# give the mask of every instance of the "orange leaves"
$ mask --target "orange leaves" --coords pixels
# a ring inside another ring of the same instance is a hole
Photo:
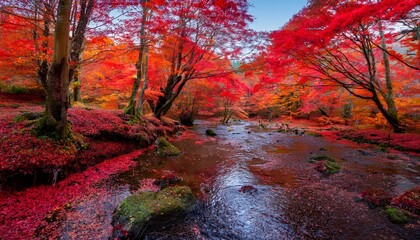
[[[150,89],[146,89],[145,94],[145,99],[147,100],[151,100],[155,102],[157,101],[158,97],[163,96],[163,95],[161,91],[152,90]]]

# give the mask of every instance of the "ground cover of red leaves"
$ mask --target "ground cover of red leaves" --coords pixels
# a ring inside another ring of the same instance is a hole
[[[420,134],[412,133],[392,133],[388,131],[378,130],[354,130],[347,130],[339,131],[337,134],[343,138],[362,143],[368,143],[378,145],[384,147],[390,147],[398,150],[411,152],[420,153]]]
[[[340,139],[346,139],[354,142],[372,144],[385,148],[392,148],[397,150],[415,153],[420,153],[420,134],[412,132],[402,133],[394,133],[390,130],[380,129],[376,129],[373,127],[365,129],[357,129],[352,126],[347,126],[337,121],[326,121],[321,118],[308,120],[306,119],[282,118],[275,121],[277,124],[288,123],[290,128],[297,127],[307,130],[307,134],[317,134],[333,141]]]
[[[80,148],[73,144],[45,137],[38,137],[31,133],[35,120],[17,121],[17,117],[23,113],[32,112],[39,113],[43,111],[43,106],[37,101],[30,102],[26,99],[21,101],[11,98],[2,97],[0,104],[0,181],[3,186],[20,178],[32,179],[35,183],[40,177],[47,178],[47,183],[55,182],[54,174],[60,172],[60,176],[73,172],[82,170],[87,167],[98,163],[106,159],[130,152],[137,149],[151,145],[158,136],[174,133],[176,127],[174,123],[169,121],[162,121],[152,117],[146,117],[135,123],[130,123],[129,117],[123,114],[122,110],[113,111],[95,108],[77,107],[70,108],[68,112],[73,132],[77,134],[82,135],[87,148]]]
[[[137,162],[132,160],[142,154],[144,150],[137,150],[128,154],[112,159],[107,160],[95,166],[90,167],[81,173],[75,173],[64,180],[53,186],[49,185],[37,186],[21,191],[12,193],[0,192],[0,239],[26,239],[39,238],[54,231],[50,229],[51,223],[59,221],[65,211],[70,209],[74,200],[83,195],[96,194],[101,194],[95,185],[114,174],[126,171]],[[59,236],[49,236],[52,238]]]

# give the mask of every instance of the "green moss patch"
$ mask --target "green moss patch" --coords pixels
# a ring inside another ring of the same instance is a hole
[[[157,193],[151,192],[145,192],[129,196],[123,201],[116,211],[113,218],[113,225],[118,227],[118,231],[114,231],[114,237],[119,237],[120,232],[127,232],[130,238],[136,237],[140,237],[148,230],[161,228],[176,222],[183,218],[183,217],[195,207],[195,199],[190,188],[186,186],[179,186],[177,187],[169,187]]]
[[[309,162],[315,164],[317,164],[316,165],[315,169],[320,172],[324,174],[324,175],[328,175],[340,172],[341,171],[341,167],[337,162],[337,160],[331,157],[323,155],[318,155],[320,156],[315,156],[310,158]]]
[[[396,208],[392,208],[392,207],[385,210],[385,213],[390,221],[393,223],[399,224],[403,224],[408,223],[409,219],[409,215]]]
[[[155,143],[156,147],[156,153],[160,156],[176,156],[180,154],[181,152],[180,150],[173,145],[167,140],[163,137],[159,137],[156,141]]]

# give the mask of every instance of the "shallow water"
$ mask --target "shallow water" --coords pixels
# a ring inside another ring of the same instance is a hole
[[[185,220],[175,226],[156,232],[148,233],[146,239],[369,239],[420,239],[420,223],[416,222],[406,225],[391,224],[381,210],[368,208],[364,203],[355,201],[362,191],[369,189],[383,189],[395,196],[420,184],[420,158],[402,153],[387,153],[373,147],[364,147],[345,141],[330,142],[323,138],[308,136],[298,136],[291,133],[279,133],[269,129],[263,130],[254,124],[243,122],[236,122],[230,126],[216,125],[209,122],[200,121],[192,128],[171,141],[183,152],[179,157],[157,157],[152,149],[139,157],[137,166],[126,172],[103,182],[100,187],[107,188],[107,196],[97,196],[79,206],[80,211],[75,211],[82,215],[89,205],[98,202],[103,205],[92,216],[101,216],[103,224],[109,225],[112,211],[124,197],[140,188],[143,179],[159,177],[166,173],[170,172],[182,178],[182,184],[190,186],[199,200],[196,210],[187,216]],[[309,157],[318,155],[326,155],[337,159],[343,169],[340,173],[328,176],[324,176],[315,170],[313,164],[308,163]],[[78,232],[77,221],[63,226],[63,233]],[[214,138],[205,136],[206,128],[213,128],[218,135]],[[255,186],[256,192],[240,192],[241,186]],[[111,227],[103,226],[97,236],[105,236]],[[112,202],[107,200],[111,196]]]

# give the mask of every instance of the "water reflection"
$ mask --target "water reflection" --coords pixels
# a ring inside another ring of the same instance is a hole
[[[392,189],[397,193],[419,184],[418,174],[420,170],[418,165],[394,162],[385,166],[377,157],[386,154],[379,151],[364,149],[370,154],[360,154],[359,150],[337,143],[331,143],[321,138],[278,133],[271,130],[261,129],[256,125],[244,122],[226,126],[198,122],[197,126],[173,142],[183,152],[179,157],[160,158],[151,151],[139,158],[137,167],[120,177],[121,184],[129,183],[133,192],[138,188],[142,178],[159,178],[163,171],[170,171],[184,180],[182,184],[189,185],[200,200],[199,207],[180,224],[162,231],[149,233],[148,239],[314,239],[340,238],[341,236],[379,236],[377,231],[365,231],[366,226],[371,229],[388,229],[380,232],[381,236],[401,237],[407,229],[399,229],[389,223],[386,218],[371,210],[361,203],[354,202],[354,197],[365,189],[370,187]],[[327,178],[320,175],[308,161],[313,155],[326,155],[336,158],[342,166],[342,173]],[[205,130],[211,126],[218,135],[213,138],[205,135]],[[253,186],[258,190],[254,192],[240,192],[242,186]]]

